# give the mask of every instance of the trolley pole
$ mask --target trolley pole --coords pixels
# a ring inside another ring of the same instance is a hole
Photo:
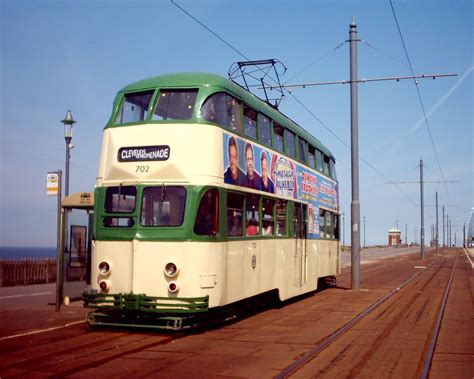
[[[351,213],[351,286],[354,291],[360,289],[360,212],[359,189],[359,163],[358,140],[358,100],[357,67],[357,28],[354,16],[350,25],[349,35],[350,49],[350,87],[351,95],[350,99],[351,107],[351,178],[352,190]]]
[[[420,187],[421,207],[421,222],[420,237],[421,259],[424,260],[424,208],[424,204],[423,183],[423,161],[424,160],[420,159]]]

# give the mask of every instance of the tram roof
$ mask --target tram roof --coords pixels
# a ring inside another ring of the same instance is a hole
[[[327,155],[334,158],[329,149],[325,146],[320,141],[291,119],[280,111],[271,106],[238,84],[230,80],[218,75],[209,73],[185,72],[183,73],[174,73],[147,78],[130,84],[122,88],[119,92],[119,94],[127,92],[159,88],[187,88],[194,87],[209,88],[209,92],[205,96],[224,90],[240,99],[255,109],[261,112],[283,126],[288,128],[300,136]]]

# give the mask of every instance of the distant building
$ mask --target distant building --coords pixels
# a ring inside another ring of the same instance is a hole
[[[393,228],[388,231],[388,246],[396,247],[401,245],[401,231],[395,228]]]

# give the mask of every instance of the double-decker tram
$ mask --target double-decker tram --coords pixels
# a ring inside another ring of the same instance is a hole
[[[95,309],[88,314],[89,324],[127,325],[176,329],[192,326],[212,310],[271,291],[277,293],[281,301],[316,289],[319,278],[332,277],[340,272],[338,193],[334,157],[322,143],[277,110],[232,81],[212,74],[183,73],[160,76],[133,83],[119,91],[114,101],[112,114],[104,130],[95,193],[91,289],[84,294],[85,306]]]

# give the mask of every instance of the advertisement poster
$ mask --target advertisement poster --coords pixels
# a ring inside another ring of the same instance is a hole
[[[301,200],[308,203],[309,226],[308,238],[319,238],[319,206],[331,210],[338,210],[337,183],[333,180],[292,162],[284,156],[261,148],[254,144],[243,139],[224,133],[223,140],[224,152],[224,166],[223,171],[225,183],[272,193],[283,197]]]

